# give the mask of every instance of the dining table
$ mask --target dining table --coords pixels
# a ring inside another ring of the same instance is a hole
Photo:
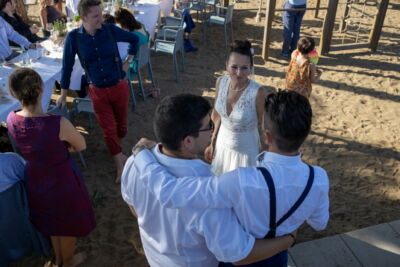
[[[5,121],[9,113],[14,110],[20,109],[20,105],[18,101],[11,96],[8,89],[8,79],[12,72],[18,68],[23,67],[28,67],[38,72],[43,82],[43,90],[41,102],[43,110],[47,110],[51,99],[55,81],[60,80],[62,66],[61,62],[62,58],[62,51],[60,50],[52,49],[45,54],[43,49],[31,49],[12,59],[11,61],[0,66],[0,122]],[[29,57],[27,65],[22,64],[24,55]]]

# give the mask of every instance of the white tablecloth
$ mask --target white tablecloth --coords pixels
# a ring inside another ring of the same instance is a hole
[[[43,81],[44,85],[42,99],[42,107],[45,112],[48,108],[53,90],[55,81],[60,79],[61,73],[61,54],[53,52],[49,56],[43,57],[35,63],[32,63],[30,67],[39,73]],[[8,99],[6,103],[0,103],[0,121],[5,121],[10,111],[19,109],[20,107],[19,102],[13,98],[9,94],[7,97]],[[0,67],[0,72],[1,84],[5,84],[5,88],[1,90],[4,92],[8,92],[8,78],[10,75],[16,68],[4,67]],[[12,60],[13,62],[17,62],[21,60],[21,55]]]
[[[134,14],[136,20],[142,23],[146,29],[149,33],[151,38],[153,39],[153,38],[157,24],[158,19],[160,10],[160,5],[158,2],[157,4],[153,3],[144,3],[136,6],[130,6],[131,9],[137,12],[139,12],[139,14]]]

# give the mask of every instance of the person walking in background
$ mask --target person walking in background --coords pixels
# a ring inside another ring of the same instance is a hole
[[[85,253],[79,253],[74,255],[77,237],[87,236],[95,227],[95,218],[88,192],[78,169],[70,156],[69,152],[78,152],[83,150],[87,147],[84,138],[66,118],[56,115],[47,114],[43,111],[41,103],[43,88],[43,83],[38,73],[28,68],[21,68],[14,71],[9,78],[9,87],[11,95],[19,101],[22,109],[10,112],[7,118],[8,129],[12,139],[26,161],[25,171],[26,177],[26,187],[32,224],[42,233],[50,237],[56,258],[55,264],[59,266],[74,266],[85,260]]]
[[[283,44],[281,54],[283,57],[289,59],[292,52],[296,49],[300,34],[300,30],[302,21],[305,11],[284,11],[283,14],[282,20],[284,28],[283,31]],[[285,0],[284,9],[294,8],[306,8],[306,4],[307,0]]]
[[[113,156],[116,168],[116,173],[115,182],[119,183],[125,161],[127,157],[123,154],[120,142],[127,134],[128,106],[130,94],[130,89],[125,77],[121,58],[118,51],[117,42],[126,42],[130,43],[128,55],[124,62],[124,69],[128,69],[133,60],[134,55],[137,53],[139,40],[137,35],[126,31],[112,24],[103,24],[102,10],[100,6],[101,0],[80,0],[78,7],[79,14],[82,22],[82,26],[69,32],[66,38],[65,42],[63,58],[63,65],[61,79],[61,95],[57,100],[57,105],[65,106],[67,94],[69,88],[72,69],[75,62],[75,57],[77,54],[85,72],[86,77],[89,83],[89,96],[92,101],[95,115],[103,132],[104,138],[110,154]]]
[[[298,42],[298,49],[294,51],[291,56],[291,60],[288,69],[286,73],[286,84],[285,88],[296,92],[308,98],[310,97],[312,90],[312,84],[318,81],[322,73],[316,66],[316,65],[311,62],[309,54],[314,50],[315,46],[315,42],[313,38],[309,37],[302,37]]]

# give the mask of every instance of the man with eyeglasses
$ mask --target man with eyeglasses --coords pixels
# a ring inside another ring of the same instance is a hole
[[[123,198],[138,221],[142,243],[149,265],[153,267],[176,266],[193,266],[214,267],[218,266],[218,261],[234,262],[238,264],[245,264],[267,258],[289,247],[294,241],[293,236],[288,235],[277,239],[257,240],[245,231],[238,221],[232,209],[196,209],[172,209],[164,207],[142,180],[146,174],[139,171],[137,165],[142,164],[132,156],[127,161],[122,175],[121,188]],[[154,118],[154,129],[156,137],[162,142],[152,149],[152,153],[156,159],[172,173],[178,177],[193,176],[212,176],[210,165],[201,160],[204,150],[209,144],[214,125],[210,118],[211,107],[207,100],[199,96],[186,94],[165,97],[157,107]],[[140,144],[132,150],[140,150]],[[193,189],[187,187],[188,193]]]

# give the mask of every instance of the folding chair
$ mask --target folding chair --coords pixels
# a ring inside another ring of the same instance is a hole
[[[222,26],[224,27],[224,31],[225,45],[227,48],[228,44],[228,37],[227,30],[228,24],[230,24],[231,34],[231,38],[233,41],[233,28],[232,21],[234,5],[228,5],[230,6],[226,7],[217,6],[217,13],[213,15],[210,16],[207,20],[204,25],[205,29],[203,34],[204,38],[206,34],[206,29],[207,25],[213,24]],[[220,11],[225,11],[225,16],[224,14]]]

